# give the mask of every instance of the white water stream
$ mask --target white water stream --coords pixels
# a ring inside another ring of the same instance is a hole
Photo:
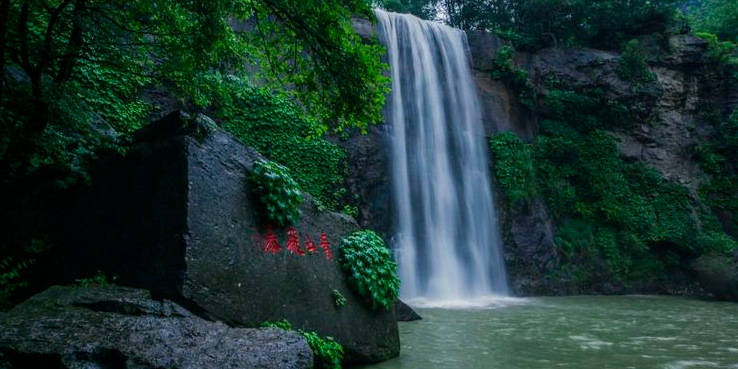
[[[465,33],[453,28],[419,19],[415,16],[377,11],[379,40],[387,47],[392,80],[392,92],[389,98],[387,117],[391,127],[391,155],[393,191],[398,227],[393,242],[402,282],[401,295],[405,300],[445,304],[487,299],[495,295],[507,295],[508,291],[497,218],[495,212],[488,166],[488,160],[477,92],[471,72]]]

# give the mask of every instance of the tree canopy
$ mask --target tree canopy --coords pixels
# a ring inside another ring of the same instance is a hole
[[[576,45],[611,48],[618,48],[620,44],[637,35],[663,31],[676,13],[677,0],[632,1],[628,0],[384,0],[384,6],[390,10],[410,12],[423,17],[436,16],[452,26],[467,30],[472,29],[494,31],[514,41],[519,48],[534,49],[551,46]],[[423,12],[416,9],[430,9],[438,12]]]
[[[373,18],[369,1],[365,0],[189,0],[185,1],[59,0],[0,0],[0,69],[3,73],[0,91],[0,166],[5,177],[21,174],[40,166],[59,164],[74,172],[79,171],[85,156],[91,155],[94,148],[117,144],[115,133],[126,133],[142,125],[150,108],[139,96],[143,88],[157,85],[164,86],[186,104],[201,108],[228,105],[227,90],[233,83],[220,83],[232,77],[266,88],[276,90],[299,101],[306,111],[323,123],[315,134],[319,135],[328,129],[342,130],[347,127],[365,128],[368,124],[380,121],[387,80],[382,74],[385,65],[379,60],[383,49],[374,42],[364,41],[353,31],[351,17],[355,15]]]

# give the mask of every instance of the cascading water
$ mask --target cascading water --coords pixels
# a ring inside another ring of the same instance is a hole
[[[501,243],[491,190],[479,102],[471,72],[465,33],[453,28],[419,19],[413,16],[376,10],[379,38],[387,47],[393,87],[386,114],[392,129],[390,134],[393,193],[398,222],[398,231],[393,243],[402,281],[401,296],[406,299],[420,298],[432,301],[468,300],[493,295],[506,295],[508,291],[501,249]]]

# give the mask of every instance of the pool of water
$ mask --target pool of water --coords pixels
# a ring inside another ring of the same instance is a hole
[[[401,354],[398,358],[365,368],[369,369],[414,368],[496,368],[506,369],[567,368],[674,368],[738,368],[738,303],[717,302],[664,296],[579,296],[520,299],[505,299],[467,306],[449,304],[445,307],[421,307],[416,310],[424,317],[421,321],[400,323]],[[422,301],[414,305],[424,305]]]

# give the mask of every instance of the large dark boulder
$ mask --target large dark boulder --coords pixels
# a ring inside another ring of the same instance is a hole
[[[346,362],[376,362],[399,355],[399,335],[393,313],[385,311],[371,311],[349,287],[335,258],[341,239],[358,228],[354,220],[344,215],[319,210],[308,195],[301,207],[302,217],[294,227],[303,251],[307,235],[319,246],[323,235],[334,257],[329,259],[320,247],[317,254],[301,256],[286,251],[286,229],[273,229],[282,251],[275,253],[265,252],[266,237],[270,232],[263,227],[249,192],[247,176],[255,161],[261,159],[257,152],[243,145],[206,118],[186,119],[177,112],[136,134],[136,143],[125,158],[102,161],[93,176],[92,184],[54,197],[52,208],[39,211],[51,226],[44,228],[54,246],[53,264],[48,266],[50,281],[68,280],[93,275],[99,269],[110,275],[117,275],[119,284],[151,290],[157,296],[173,300],[201,316],[239,326],[257,326],[266,321],[289,320],[295,327],[331,336],[344,345]],[[29,213],[23,217],[7,216],[6,220],[19,228],[28,227],[27,222],[38,218]],[[333,290],[340,292],[349,302],[344,306],[335,307]],[[28,203],[20,201],[19,209]]]
[[[716,253],[704,255],[695,260],[693,266],[697,274],[698,279],[702,287],[718,299],[730,301],[738,301],[738,251],[731,257]]]
[[[148,291],[112,286],[70,287],[55,286],[33,297],[5,314],[0,314],[0,367],[7,368],[194,368],[200,369],[233,367],[244,368],[306,368],[312,366],[312,353],[305,339],[297,333],[273,328],[231,328],[222,323],[207,321],[198,317],[171,301],[153,301]]]

